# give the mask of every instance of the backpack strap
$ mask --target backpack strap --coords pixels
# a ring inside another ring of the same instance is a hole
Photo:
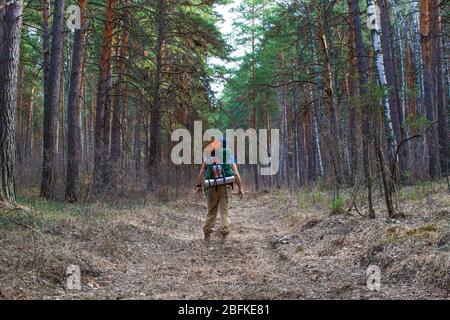
[[[213,169],[213,174],[214,182],[216,190],[217,193],[218,190],[217,179],[215,175],[214,176],[214,171]],[[216,172],[217,170],[217,164],[215,165],[216,167]]]
[[[227,202],[228,202],[228,197],[227,190],[226,179],[225,172],[223,166],[221,166],[221,167],[223,178],[225,193],[225,197]]]

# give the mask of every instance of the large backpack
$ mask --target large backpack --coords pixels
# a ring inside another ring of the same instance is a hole
[[[232,150],[227,148],[223,148],[215,151],[215,155],[210,162],[206,163],[205,180],[216,179],[218,180],[222,179],[226,179],[228,177],[234,177],[234,172],[232,167],[233,161]],[[217,165],[220,165],[219,172],[219,177],[214,177],[214,170],[217,170]]]

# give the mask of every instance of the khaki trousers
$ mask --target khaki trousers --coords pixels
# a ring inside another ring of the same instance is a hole
[[[206,235],[212,233],[216,220],[218,208],[220,207],[221,221],[221,234],[228,234],[230,231],[230,225],[231,223],[229,211],[229,200],[231,197],[231,186],[221,185],[217,187],[210,187],[206,194],[208,206],[208,212],[203,230]]]

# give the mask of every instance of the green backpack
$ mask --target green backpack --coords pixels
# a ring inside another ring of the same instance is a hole
[[[206,165],[205,179],[215,179],[214,173],[214,169],[218,170],[217,169],[217,164],[220,165],[219,172],[216,171],[216,175],[218,173],[219,177],[218,179],[234,176],[234,172],[232,166],[233,165],[232,158],[232,150],[227,148],[221,148],[223,149],[219,149],[215,152],[217,157],[217,153],[222,154],[222,162],[220,162],[220,161],[216,164],[211,163]]]

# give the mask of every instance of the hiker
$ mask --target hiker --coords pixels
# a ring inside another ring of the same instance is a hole
[[[222,243],[226,240],[230,232],[230,227],[229,198],[235,182],[238,188],[238,194],[242,199],[242,187],[241,180],[231,149],[227,149],[226,140],[223,138],[214,140],[205,150],[209,149],[211,156],[209,159],[204,159],[200,172],[197,179],[197,192],[200,194],[204,188],[208,206],[208,211],[203,229],[204,233],[204,241],[209,242],[216,220],[217,212],[220,205],[221,221],[221,225]]]

